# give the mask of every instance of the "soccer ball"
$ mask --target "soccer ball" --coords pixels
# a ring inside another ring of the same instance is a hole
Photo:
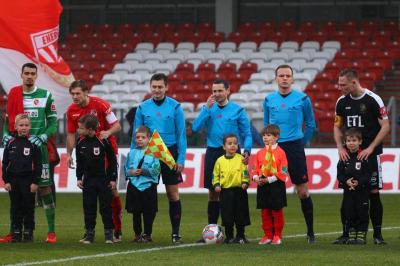
[[[222,243],[224,239],[224,235],[222,227],[217,224],[209,224],[203,229],[202,236],[206,244],[215,244]]]

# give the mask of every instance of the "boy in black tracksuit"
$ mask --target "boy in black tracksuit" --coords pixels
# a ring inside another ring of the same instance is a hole
[[[83,190],[83,202],[85,226],[85,232],[84,237],[79,241],[88,245],[94,241],[97,209],[97,198],[99,198],[100,206],[100,212],[104,226],[105,239],[106,243],[113,243],[113,231],[112,210],[111,206],[112,200],[112,189],[116,187],[117,169],[117,161],[116,156],[108,140],[106,139],[100,140],[96,135],[96,129],[98,125],[98,120],[96,116],[88,114],[80,118],[78,125],[78,131],[81,136],[78,141],[76,147],[76,151],[77,167],[76,171],[77,179],[77,186]]]
[[[366,235],[368,230],[369,216],[369,185],[371,174],[369,167],[368,161],[364,160],[359,160],[357,157],[359,153],[362,140],[361,133],[355,128],[351,128],[345,132],[345,142],[350,158],[346,161],[339,161],[337,167],[337,178],[339,182],[339,186],[344,189],[342,206],[344,213],[344,237],[347,237],[347,240],[340,244],[366,244]]]
[[[4,188],[8,191],[11,202],[12,242],[22,242],[22,227],[23,229],[23,238],[24,242],[29,242],[33,241],[33,231],[35,228],[34,216],[35,200],[35,194],[37,190],[39,178],[42,172],[41,154],[40,149],[29,141],[29,130],[31,126],[29,118],[26,114],[21,114],[16,116],[15,121],[15,128],[17,132],[17,136],[9,141],[5,147],[3,155],[2,165],[3,179],[5,184]]]

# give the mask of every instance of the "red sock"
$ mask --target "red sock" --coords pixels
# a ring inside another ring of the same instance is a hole
[[[273,237],[273,227],[272,218],[272,214],[270,209],[263,209],[261,210],[262,218],[262,228],[264,231],[265,236],[266,236],[270,239],[274,238]]]
[[[122,223],[122,206],[121,201],[119,196],[114,196],[112,202],[111,206],[112,208],[112,214],[113,218],[114,230],[119,232],[121,231]]]
[[[280,210],[272,210],[272,214],[274,223],[273,224],[275,235],[276,235],[280,238],[282,238],[282,233],[284,225],[284,222],[283,209],[278,209]]]

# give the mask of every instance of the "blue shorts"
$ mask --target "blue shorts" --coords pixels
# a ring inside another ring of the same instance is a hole
[[[292,184],[299,185],[308,182],[308,176],[304,146],[301,140],[294,140],[296,141],[279,142],[278,144],[285,152],[287,158],[288,164],[288,170]]]
[[[183,182],[182,175],[182,174],[174,170],[172,170],[164,163],[160,160],[161,171],[161,175],[163,182],[164,185],[176,185]],[[177,160],[178,154],[177,144],[169,147],[168,148],[175,160]]]

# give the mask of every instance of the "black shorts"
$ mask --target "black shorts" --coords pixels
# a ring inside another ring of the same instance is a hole
[[[379,189],[379,190],[383,188],[382,169],[381,161],[380,159],[380,155],[375,154],[373,153],[368,157],[368,161],[371,172],[370,187],[370,189]]]
[[[288,170],[290,177],[292,183],[296,185],[302,184],[308,182],[308,176],[304,146],[301,140],[297,140],[293,141],[281,142],[277,144],[285,151],[288,163]]]
[[[171,170],[165,163],[160,160],[161,171],[161,175],[162,179],[164,185],[176,185],[183,182],[182,175],[182,174],[174,170]],[[178,154],[178,150],[177,145],[175,145],[168,147],[168,148],[175,160],[177,160]]]
[[[157,188],[157,184],[154,184],[150,187],[142,191],[139,190],[129,182],[128,184],[126,196],[126,201],[125,208],[128,213],[138,214],[143,213],[154,213],[158,211]]]
[[[221,211],[222,225],[225,226],[241,225],[242,226],[250,225],[249,207],[248,202],[248,197],[247,190],[244,190],[240,187],[233,188],[228,188],[226,189],[222,188],[219,197],[220,201]]]
[[[221,147],[215,148],[211,147],[207,147],[205,155],[204,170],[204,188],[211,189],[213,188],[212,182],[213,180],[213,171],[215,163],[217,159],[225,154],[225,150]]]

